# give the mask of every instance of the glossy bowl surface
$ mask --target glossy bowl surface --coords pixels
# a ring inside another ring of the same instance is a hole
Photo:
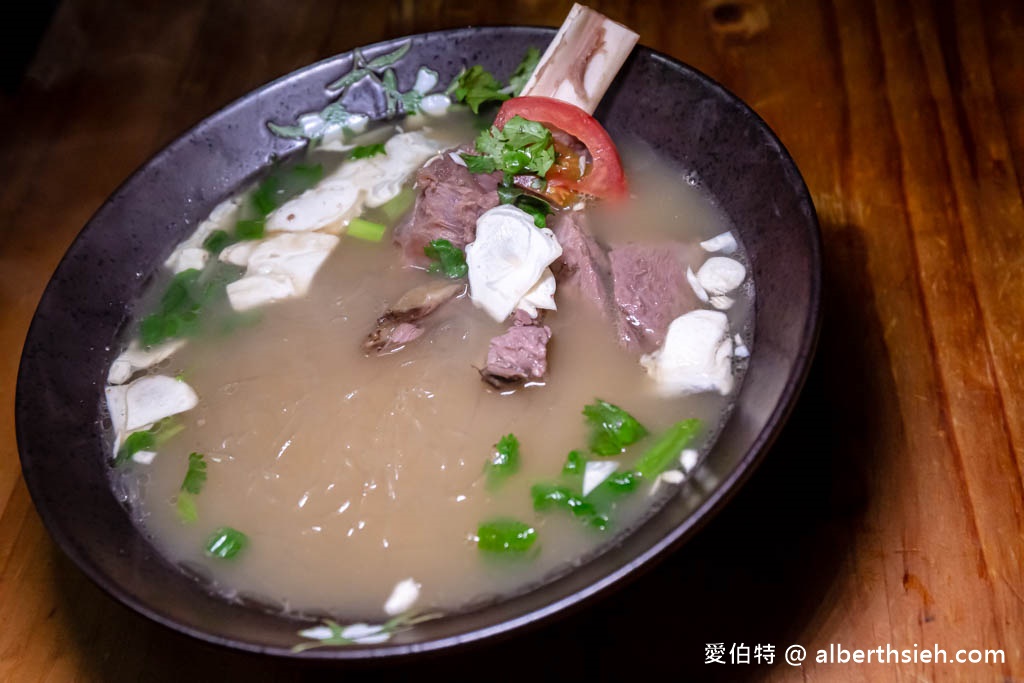
[[[113,495],[108,478],[102,411],[104,379],[123,329],[146,282],[172,250],[223,199],[264,170],[273,157],[295,151],[300,143],[270,135],[266,121],[292,122],[299,113],[320,110],[330,99],[324,87],[352,68],[353,53],[341,54],[283,77],[239,99],[191,129],[138,170],[101,207],[68,250],[43,295],[26,340],[18,378],[16,420],[23,471],[37,509],[54,540],[82,570],[116,599],[162,624],[213,643],[274,655],[338,659],[389,657],[452,647],[510,631],[583,603],[684,542],[735,493],[778,433],[800,390],[815,346],[819,319],[820,235],[811,199],[793,160],[761,119],[733,95],[696,70],[652,50],[637,47],[595,114],[614,135],[630,134],[658,150],[714,196],[738,230],[749,254],[756,289],[755,340],[749,366],[734,412],[716,445],[689,485],[620,544],[564,576],[530,592],[483,609],[417,625],[384,644],[315,649],[296,655],[297,631],[311,624],[217,598],[157,554]],[[412,49],[394,66],[402,89],[410,87],[419,65],[431,66],[447,84],[463,65],[482,64],[500,77],[511,72],[529,45],[543,49],[555,32],[551,29],[508,27],[443,30],[364,47],[366,59],[389,53],[409,39]],[[350,109],[383,116],[385,103],[379,88],[367,83],[345,95]]]

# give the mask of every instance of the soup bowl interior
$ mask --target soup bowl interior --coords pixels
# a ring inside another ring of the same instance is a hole
[[[302,112],[320,110],[329,100],[325,85],[352,68],[353,54],[337,56],[283,77],[246,96],[197,125],[143,166],[106,201],[68,250],[44,293],[27,337],[18,378],[16,420],[23,471],[37,509],[54,540],[87,575],[118,600],[162,624],[211,642],[275,655],[342,659],[393,656],[452,647],[528,625],[597,595],[687,539],[743,482],[778,432],[799,391],[813,351],[818,323],[820,272],[819,232],[811,200],[795,165],[776,137],[747,106],[701,73],[654,51],[637,47],[595,114],[612,133],[649,145],[680,170],[680,182],[696,182],[711,195],[737,229],[746,248],[756,289],[753,354],[732,414],[710,453],[681,491],[624,538],[574,570],[512,598],[415,626],[384,643],[293,652],[298,630],[310,623],[216,596],[157,553],[112,493],[107,466],[108,439],[102,413],[104,379],[141,292],[175,245],[187,236],[217,203],[257,176],[273,158],[295,152],[301,144],[270,134],[266,121],[291,122]],[[411,50],[395,67],[401,87],[410,86],[420,65],[430,65],[446,84],[463,65],[481,64],[499,75],[511,72],[528,46],[544,47],[554,34],[553,30],[513,27],[445,31],[411,37]],[[346,95],[349,109],[384,116],[385,99],[379,87],[368,81]],[[364,48],[368,57],[392,52],[405,38]]]

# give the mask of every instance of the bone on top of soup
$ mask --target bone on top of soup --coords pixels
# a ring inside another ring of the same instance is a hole
[[[140,525],[166,557],[203,575],[225,596],[247,595],[298,612],[318,611],[372,618],[429,609],[454,610],[521,591],[584,561],[631,527],[686,479],[727,415],[748,353],[753,295],[742,246],[712,198],[640,143],[621,145],[625,171],[595,167],[599,160],[580,139],[517,115],[477,134],[473,115],[454,106],[444,114],[371,130],[344,150],[312,149],[216,207],[195,233],[176,247],[142,301],[125,350],[112,364],[105,393],[113,431],[112,478]]]

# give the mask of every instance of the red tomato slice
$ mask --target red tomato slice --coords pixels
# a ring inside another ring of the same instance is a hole
[[[550,178],[549,182],[576,192],[601,198],[614,199],[624,198],[628,192],[628,186],[617,150],[609,134],[593,117],[574,105],[553,98],[533,96],[511,98],[503,104],[496,117],[495,125],[501,129],[508,120],[517,115],[529,120],[552,125],[577,138],[588,150],[592,159],[592,166],[582,179]]]

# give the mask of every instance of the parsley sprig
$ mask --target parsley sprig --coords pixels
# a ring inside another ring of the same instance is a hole
[[[193,451],[188,458],[188,467],[180,488],[177,498],[176,507],[179,519],[186,523],[191,523],[197,521],[198,515],[194,497],[200,493],[207,478],[207,464],[204,459],[204,455]]]

